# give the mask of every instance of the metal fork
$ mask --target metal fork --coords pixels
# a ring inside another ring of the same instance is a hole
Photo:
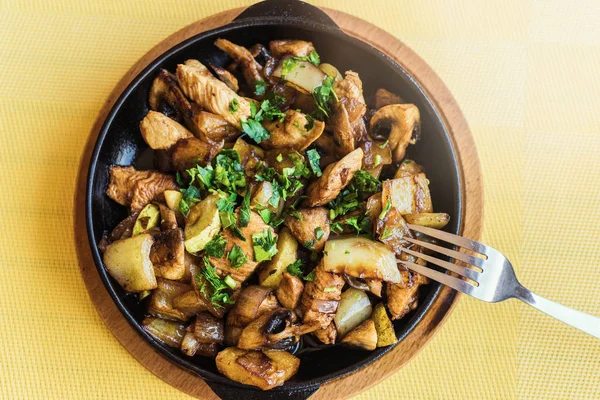
[[[497,302],[512,298],[516,298],[559,320],[600,339],[600,318],[575,310],[535,294],[524,287],[519,283],[509,260],[497,250],[491,247],[475,241],[435,229],[409,224],[408,227],[412,230],[479,254],[482,258],[473,256],[420,240],[407,237],[403,238],[414,244],[463,262],[472,267],[465,267],[424,254],[408,248],[402,248],[402,251],[467,278],[467,281],[409,261],[397,260],[410,269],[456,290],[487,302]]]

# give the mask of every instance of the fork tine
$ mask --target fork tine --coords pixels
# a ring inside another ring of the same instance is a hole
[[[405,265],[410,269],[427,277],[438,282],[450,287],[455,290],[468,294],[470,294],[472,290],[476,288],[476,287],[464,281],[446,274],[440,272],[414,263],[406,261],[399,260],[397,261]]]
[[[462,237],[452,234],[436,229],[421,226],[412,224],[407,224],[410,229],[427,235],[447,242],[481,254],[488,255],[487,246],[481,243]]]
[[[401,248],[402,251],[441,267],[466,277],[474,281],[477,281],[479,277],[479,272],[474,270],[457,265],[446,261],[440,260],[431,256],[408,249],[404,248]]]
[[[420,246],[437,252],[480,268],[482,268],[483,264],[485,260],[475,257],[439,246],[426,242],[415,239],[404,237],[403,239]]]

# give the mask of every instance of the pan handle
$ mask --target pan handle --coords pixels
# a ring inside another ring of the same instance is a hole
[[[250,387],[247,389],[242,389],[233,387],[220,383],[206,381],[206,382],[214,392],[218,396],[223,400],[278,400],[284,398],[287,400],[306,400],[315,392],[319,389],[319,385],[311,386],[295,390],[283,390],[261,391]]]
[[[287,21],[291,19],[306,22],[310,22],[326,26],[331,28],[335,28],[339,29],[339,26],[324,12],[318,8],[305,2],[298,0],[264,0],[249,7],[242,12],[234,21],[238,21],[252,19],[262,19],[281,18]]]

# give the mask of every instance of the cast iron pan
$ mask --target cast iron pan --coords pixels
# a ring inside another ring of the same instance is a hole
[[[457,234],[461,223],[461,201],[460,174],[452,144],[441,118],[424,92],[410,75],[383,53],[364,43],[343,33],[327,15],[317,8],[297,0],[267,0],[248,8],[231,23],[220,28],[202,33],[175,46],[155,60],[134,79],[115,104],[103,125],[93,152],[87,181],[86,210],[87,227],[92,253],[102,281],[121,312],[143,339],[175,364],[195,372],[207,382],[216,394],[225,399],[273,399],[277,398],[306,399],[325,382],[359,370],[386,353],[391,348],[382,348],[372,352],[353,350],[336,346],[317,351],[300,351],[301,366],[296,376],[281,387],[266,392],[234,382],[219,374],[212,359],[200,357],[190,358],[156,340],[141,328],[146,306],[138,303],[135,296],[127,295],[105,271],[97,245],[104,230],[110,230],[127,215],[127,209],[110,200],[104,193],[108,184],[108,167],[112,165],[132,165],[142,169],[152,168],[150,151],[140,135],[139,124],[148,111],[148,93],[153,79],[162,67],[174,72],[177,64],[191,58],[224,66],[228,61],[227,56],[213,45],[216,38],[224,38],[241,45],[248,46],[258,42],[265,44],[274,39],[301,39],[313,42],[323,61],[333,64],[341,71],[352,69],[358,72],[363,82],[367,99],[380,86],[397,93],[420,108],[422,122],[422,140],[410,148],[408,156],[425,166],[436,209],[450,214],[452,223],[448,230]],[[439,285],[432,283],[424,293],[417,310],[394,325],[400,340],[418,324],[439,292]]]

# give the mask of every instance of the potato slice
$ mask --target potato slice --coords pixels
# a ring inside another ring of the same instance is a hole
[[[152,263],[150,260],[150,253],[153,242],[152,236],[148,233],[144,233],[133,237],[116,241],[106,247],[103,257],[103,261],[110,275],[128,292],[137,292],[153,289],[157,287],[157,283]]]
[[[248,143],[244,140],[242,138],[238,138],[235,143],[232,149],[237,151],[240,157],[240,162],[246,171],[252,170],[257,166],[260,161],[264,159],[265,155],[264,150],[257,146]]]
[[[169,209],[174,210],[174,211],[178,210],[180,200],[184,197],[183,196],[181,192],[174,190],[166,190],[163,192],[165,199],[166,203]]]
[[[251,351],[230,347],[220,352],[216,358],[216,366],[220,373],[237,382],[258,387],[263,390],[268,390],[281,385],[290,378],[297,372],[300,362],[298,358],[287,352],[274,350]]]
[[[384,208],[389,201],[392,207],[395,207],[401,215],[423,213],[423,212],[430,213],[433,211],[432,203],[427,178],[424,173],[394,179],[383,182],[382,187],[382,204]]]
[[[387,246],[382,243],[373,241],[363,237],[356,237],[352,236],[338,239],[333,239],[328,241],[325,246],[323,261],[325,271],[340,274],[345,274],[353,277],[367,279],[376,279],[396,283],[400,282],[401,278],[397,265],[395,255]]]
[[[179,322],[165,320],[160,318],[150,317],[146,317],[142,323],[143,329],[159,340],[172,347],[180,347],[183,341],[186,331],[185,326]]]
[[[341,298],[334,320],[339,337],[343,337],[350,331],[359,325],[364,321],[369,318],[372,312],[372,307],[369,299],[366,293],[360,289],[350,288],[341,294]]]
[[[216,204],[220,195],[212,194],[192,207],[186,220],[186,224],[184,234],[185,240],[184,244],[187,251],[191,253],[196,253],[204,249],[205,245],[221,230],[221,224],[219,216],[219,211]]]
[[[267,209],[273,213],[277,216],[281,215],[282,210],[283,211],[284,202],[281,198],[275,207],[269,202],[273,196],[275,188],[271,182],[266,181],[258,184],[251,198],[250,206],[252,210],[257,212],[261,210]]]
[[[373,320],[368,319],[361,324],[350,332],[342,339],[341,343],[349,346],[371,351],[375,350],[377,342],[377,333],[374,322]]]
[[[157,226],[159,221],[160,214],[159,207],[153,204],[147,204],[142,210],[139,214],[135,222],[132,233],[132,236],[135,236],[141,233],[143,233]]]
[[[276,288],[282,279],[283,274],[287,271],[287,267],[292,264],[297,260],[297,255],[298,243],[288,228],[283,228],[279,234],[277,245],[278,253],[261,268],[258,276],[260,285],[272,288]]]
[[[284,76],[285,82],[303,93],[312,93],[315,88],[321,85],[327,74],[308,61],[291,61],[284,60],[273,72],[272,76],[279,78],[283,77],[283,69],[282,67],[284,63],[293,63],[294,65],[293,69]]]
[[[404,218],[408,224],[413,224],[436,229],[442,229],[448,224],[450,220],[450,216],[445,213],[421,213],[417,214],[408,214],[404,216]]]
[[[374,322],[377,333],[377,347],[383,347],[395,344],[397,342],[397,338],[391,321],[387,314],[387,312],[384,303],[378,303],[373,310],[371,318]]]
[[[337,68],[331,64],[327,63],[321,63],[318,68],[322,71],[329,76],[333,78],[337,81],[341,81],[343,78],[341,74]]]

